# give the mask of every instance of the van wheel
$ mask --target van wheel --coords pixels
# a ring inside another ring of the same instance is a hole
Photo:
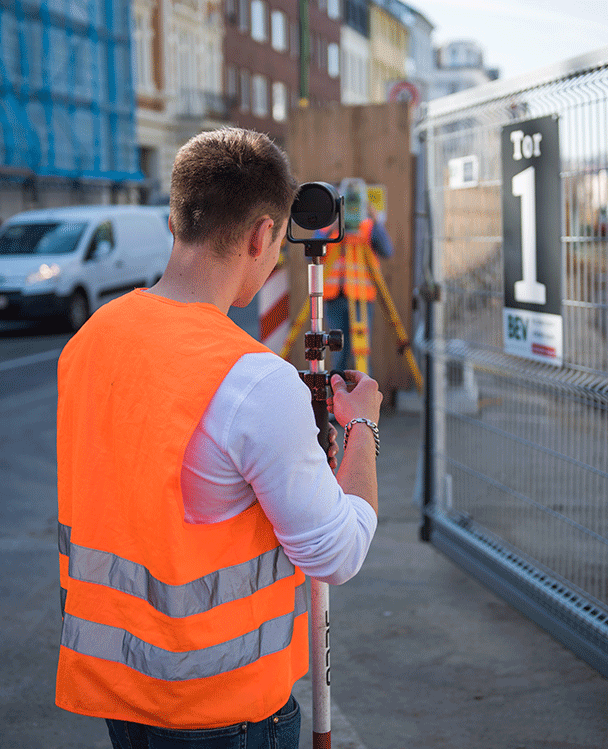
[[[67,314],[67,319],[71,330],[75,332],[75,331],[79,330],[89,317],[89,307],[87,299],[84,293],[77,289],[72,295],[68,301]]]

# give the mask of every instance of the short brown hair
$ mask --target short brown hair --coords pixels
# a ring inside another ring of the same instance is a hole
[[[273,235],[275,239],[284,220],[288,217],[298,186],[291,172],[287,155],[263,133],[237,128],[226,127],[216,130],[203,132],[192,138],[180,148],[175,159],[171,179],[170,209],[173,232],[176,238],[187,243],[210,241],[217,255],[225,254],[244,234],[261,215],[268,215],[274,220]]]

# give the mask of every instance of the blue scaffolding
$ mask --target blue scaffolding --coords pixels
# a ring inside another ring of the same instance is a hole
[[[75,179],[101,179],[116,182],[141,178],[135,132],[135,104],[132,68],[129,0],[0,0],[0,174],[27,174]]]

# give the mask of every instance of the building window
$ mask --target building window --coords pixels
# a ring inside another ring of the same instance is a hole
[[[340,0],[327,0],[327,8],[328,16],[333,19],[337,20],[341,17],[340,4]]]
[[[21,53],[19,35],[19,23],[16,17],[8,12],[0,13],[0,48],[3,54],[3,60],[9,80],[14,82],[21,78]]]
[[[285,84],[281,82],[274,82],[272,85],[272,116],[274,120],[281,122],[285,121],[287,118],[287,88]]]
[[[220,94],[222,90],[221,79],[221,73],[222,57],[220,44],[211,41],[202,48],[202,58],[201,67],[204,72],[204,80],[202,88],[209,92]]]
[[[43,52],[43,41],[42,24],[35,20],[31,20],[28,25],[26,32],[26,37],[29,41],[26,45],[29,70],[29,78],[28,82],[29,86],[35,89],[42,86],[43,82],[43,62],[42,58]]]
[[[239,23],[238,27],[240,31],[244,33],[248,32],[249,28],[249,4],[248,0],[238,0],[239,14]]]
[[[233,66],[227,66],[227,80],[226,91],[228,98],[235,101],[238,95],[237,74],[237,69]]]
[[[135,18],[134,43],[135,49],[135,68],[137,89],[144,90],[149,87],[149,60],[146,36],[146,26],[144,17],[140,13],[136,13]]]
[[[339,76],[340,72],[340,54],[339,45],[336,43],[329,43],[327,51],[327,69],[330,77],[335,78]]]
[[[177,75],[180,109],[181,113],[199,113],[200,103],[197,96],[198,70],[195,51],[197,47],[195,37],[190,30],[183,29],[178,32],[177,39]]]
[[[266,3],[262,0],[252,0],[251,5],[251,35],[254,40],[260,42],[266,42],[268,39],[268,28]]]
[[[287,19],[285,13],[279,10],[273,10],[271,16],[271,44],[274,49],[280,52],[285,52],[287,49]]]
[[[361,0],[344,0],[344,16],[346,24],[358,31],[364,36],[369,37],[369,10],[367,4]],[[383,29],[384,25],[384,21],[382,18],[376,21],[379,27],[378,32],[380,35],[384,35]]]
[[[266,78],[261,75],[257,74],[252,77],[252,113],[256,116],[262,118],[268,117],[268,83]]]
[[[241,111],[246,112],[250,110],[250,93],[251,89],[250,82],[250,74],[248,70],[240,70],[240,107]]]
[[[237,18],[237,5],[236,0],[226,0],[225,3],[226,14],[227,20],[231,23],[235,23]]]

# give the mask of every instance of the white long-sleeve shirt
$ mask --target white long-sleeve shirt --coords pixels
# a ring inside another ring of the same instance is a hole
[[[186,521],[192,523],[214,523],[236,516],[256,501],[260,503],[289,559],[311,577],[333,584],[346,582],[358,572],[366,556],[377,525],[376,513],[360,496],[344,494],[327,462],[327,457],[317,441],[318,430],[310,404],[310,392],[293,366],[271,353],[251,353],[243,356],[233,367],[218,389],[195,431],[185,453],[181,476]]]

